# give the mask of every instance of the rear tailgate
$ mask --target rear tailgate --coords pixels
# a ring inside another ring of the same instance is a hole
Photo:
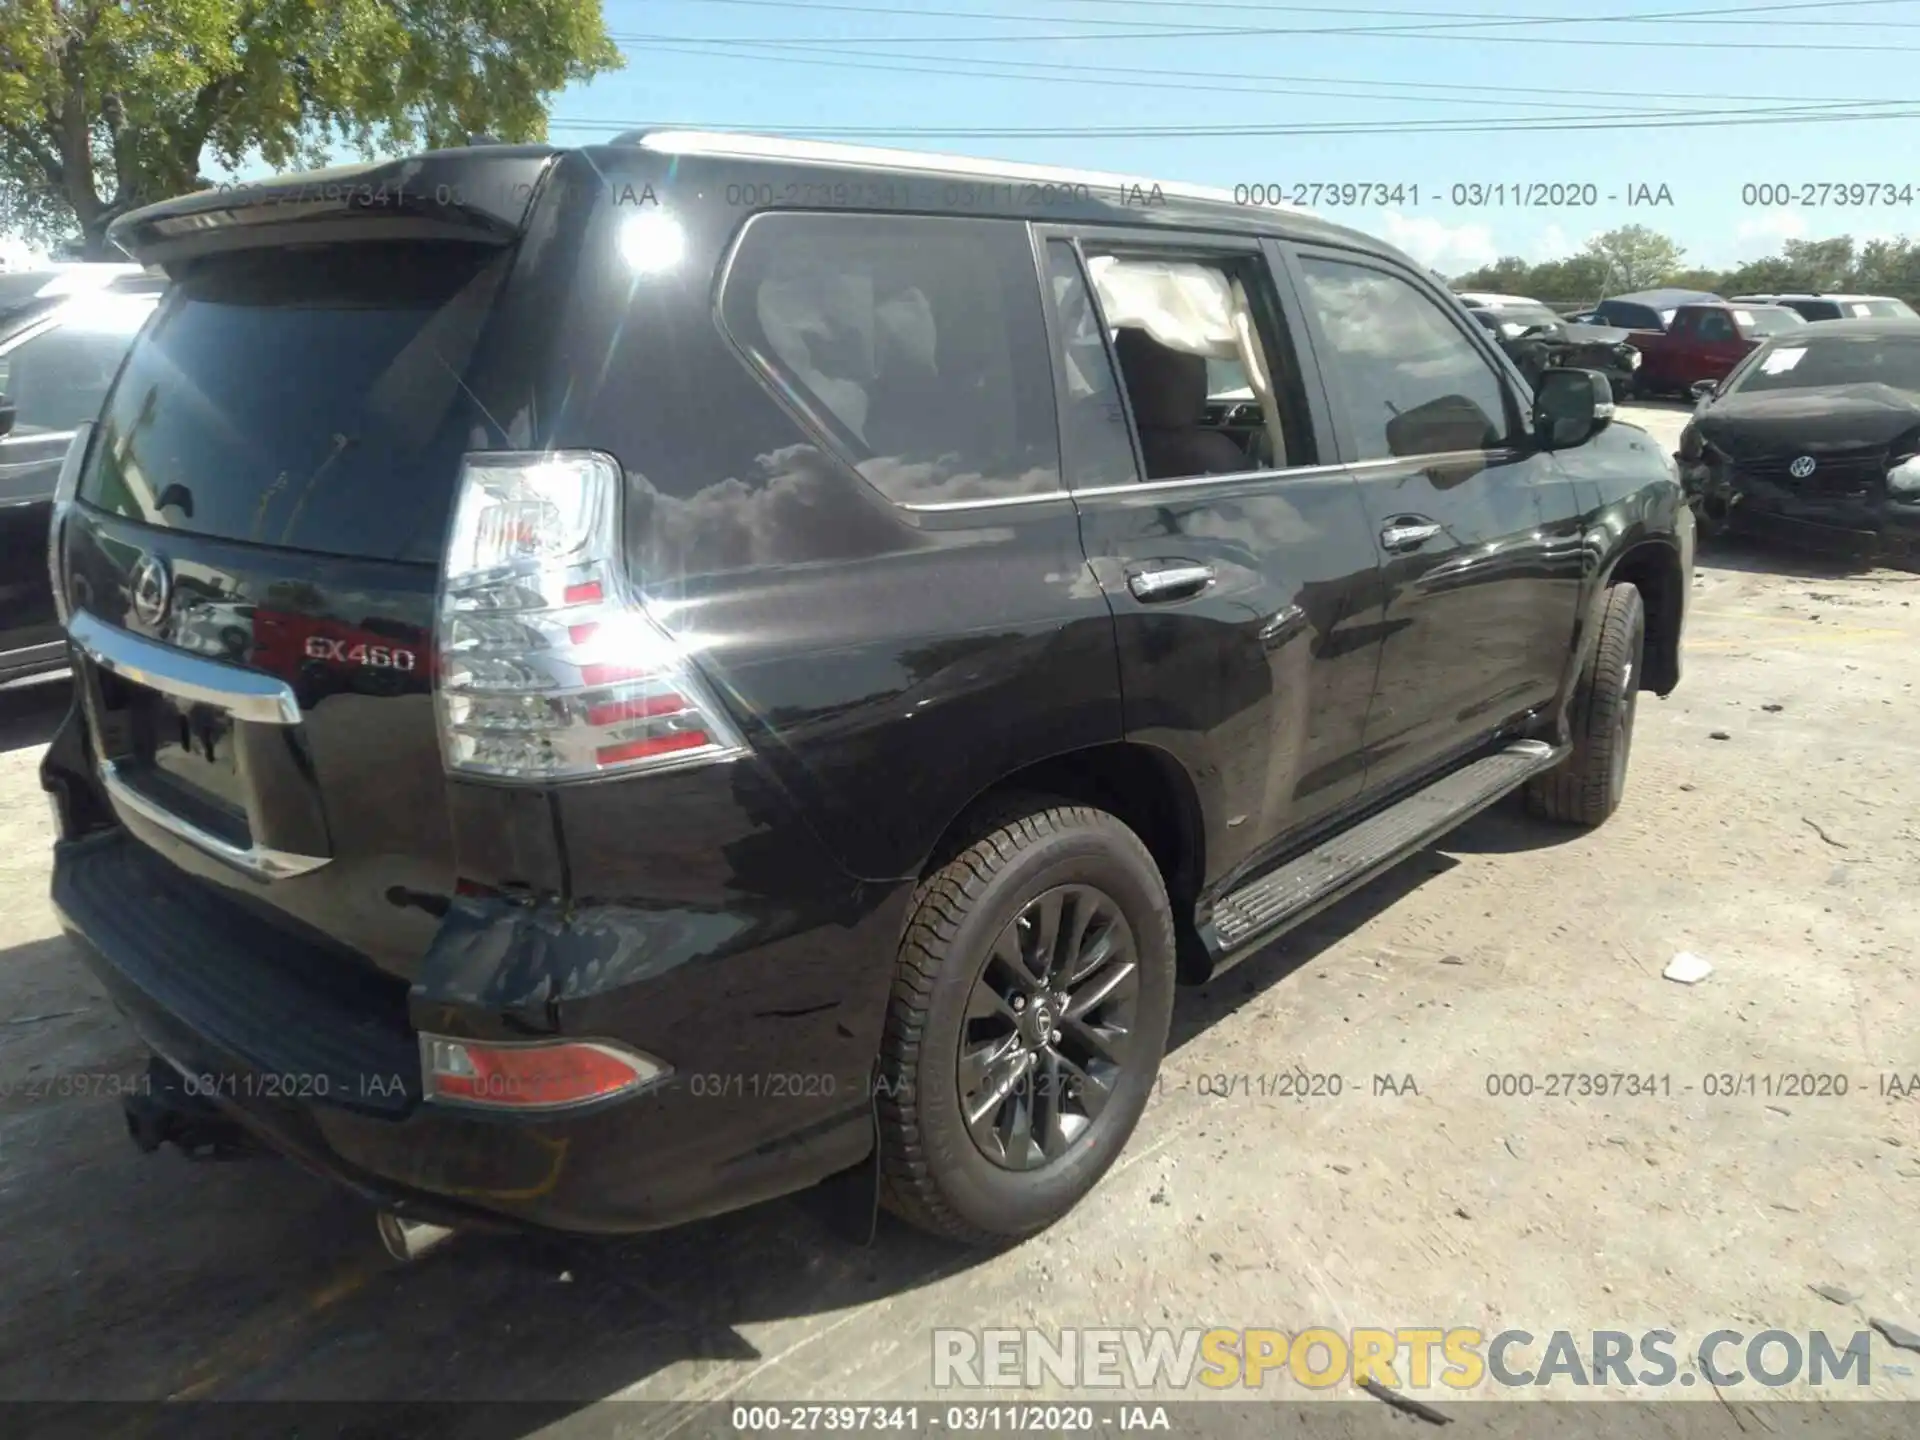
[[[460,866],[453,817],[461,802],[443,774],[431,691],[436,573],[462,451],[486,440],[485,420],[464,380],[515,252],[506,219],[454,206],[451,180],[420,203],[373,208],[371,177],[324,195],[224,205],[191,199],[134,216],[126,230],[142,259],[165,261],[176,285],[130,355],[101,416],[59,544],[82,696],[101,792],[134,837],[290,929],[350,947],[393,974],[410,977],[438,926],[436,906],[416,899],[451,895]],[[483,180],[468,172],[464,189],[506,192],[525,165]]]

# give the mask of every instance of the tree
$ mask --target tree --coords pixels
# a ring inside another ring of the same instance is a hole
[[[1550,304],[1590,305],[1607,295],[1608,272],[1605,262],[1590,254],[1583,253],[1565,259],[1543,263],[1534,267],[1532,294]]]
[[[231,170],[255,154],[276,169],[325,165],[332,145],[349,146],[365,156],[456,144],[481,131],[509,141],[544,137],[546,100],[566,84],[622,67],[623,60],[607,34],[595,0],[22,0],[0,0],[0,226],[47,244],[79,234],[86,257],[100,258],[108,223],[134,207],[210,185],[200,168],[207,153]]]
[[[1532,294],[1526,287],[1531,282],[1533,267],[1519,256],[1507,256],[1458,278],[1455,283],[1460,290],[1505,294]]]
[[[1581,253],[1600,262],[1608,268],[1609,278],[1605,284],[1610,293],[1629,293],[1657,286],[1680,267],[1685,250],[1670,238],[1642,225],[1631,225],[1610,231],[1589,240]]]
[[[1733,293],[1719,290],[1724,277],[1722,272],[1704,268],[1690,268],[1675,272],[1666,277],[1665,283],[1672,288],[1710,293]]]

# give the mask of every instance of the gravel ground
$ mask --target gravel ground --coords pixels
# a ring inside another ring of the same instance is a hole
[[[1641,705],[1628,802],[1599,832],[1560,833],[1500,806],[1207,989],[1183,993],[1162,1089],[1121,1163],[1078,1212],[1043,1237],[998,1256],[961,1255],[885,1221],[873,1247],[849,1243],[818,1204],[796,1201],[613,1245],[460,1238],[410,1268],[387,1260],[360,1205],[278,1162],[194,1166],[172,1152],[144,1158],[126,1141],[109,1077],[140,1062],[139,1049],[64,948],[46,902],[47,820],[34,766],[64,703],[64,687],[0,699],[0,1398],[538,1399],[569,1409],[605,1400],[932,1398],[931,1334],[935,1326],[1455,1326],[1525,1330],[1826,1331],[1841,1338],[1882,1317],[1920,1331],[1920,1099],[1886,1095],[1887,1077],[1920,1073],[1919,703],[1920,575],[1840,572],[1745,547],[1702,554],[1680,691]],[[1653,1095],[1547,1098],[1545,1076],[1571,1071],[1663,1077]],[[1864,1398],[1920,1399],[1920,1356],[1877,1345]],[[1345,1078],[1344,1093],[1299,1104],[1264,1078],[1295,1069]],[[1745,1386],[1694,1412],[1746,1431],[1735,1406],[1809,1392]],[[1768,1094],[1767,1076],[1846,1076],[1846,1095]],[[634,1433],[628,1416],[679,1412],[574,1412],[568,1434]],[[1661,977],[1683,950],[1714,967],[1691,988]],[[1647,407],[1629,413],[1671,442],[1682,413]],[[1533,1095],[1490,1096],[1488,1076],[1536,1077]],[[1819,1282],[1859,1297],[1840,1305],[1808,1289]]]

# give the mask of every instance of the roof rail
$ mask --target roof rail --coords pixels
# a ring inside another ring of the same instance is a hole
[[[1155,180],[1145,177],[928,152],[730,132],[661,129],[629,131],[615,137],[614,143],[628,143],[664,155],[703,155],[851,167],[867,167],[1025,179],[1043,183],[1074,183],[1115,187],[1157,187],[1164,196],[1237,205],[1230,190]],[[1249,206],[1302,215],[1315,215],[1312,210],[1288,205]]]

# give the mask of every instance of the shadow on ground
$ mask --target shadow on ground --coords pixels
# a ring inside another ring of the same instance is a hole
[[[9,691],[0,691],[0,753],[48,744],[64,718],[71,703],[72,694],[70,681],[64,679]]]
[[[124,1030],[109,1026],[81,1050],[98,1072],[39,1096],[18,1089],[28,1055],[0,1037],[0,1084],[13,1084],[15,1100],[0,1109],[0,1275],[0,1394],[12,1399],[428,1402],[397,1434],[478,1435],[474,1409],[431,1409],[431,1402],[536,1402],[489,1411],[488,1436],[525,1433],[690,1361],[685,1399],[766,1359],[741,1331],[745,1324],[827,1314],[913,1291],[981,1260],[883,1217],[875,1244],[862,1248],[809,1196],[778,1202],[674,1230],[610,1241],[462,1235],[408,1267],[378,1249],[370,1209],[330,1184],[274,1159],[194,1164],[172,1150],[142,1157],[125,1137],[112,1077],[140,1066],[139,1047]],[[1170,1048],[1183,1047],[1358,927],[1459,862],[1432,849],[1403,864],[1205,987],[1181,992]],[[36,1433],[228,1435],[280,1428],[288,1412],[228,1404],[156,1412],[68,1405],[37,1412]],[[1516,817],[1490,812],[1466,826],[1452,848],[1499,847]],[[671,1427],[676,1410],[650,1408],[621,1430],[650,1434]],[[0,955],[0,975],[28,959],[20,947]]]

